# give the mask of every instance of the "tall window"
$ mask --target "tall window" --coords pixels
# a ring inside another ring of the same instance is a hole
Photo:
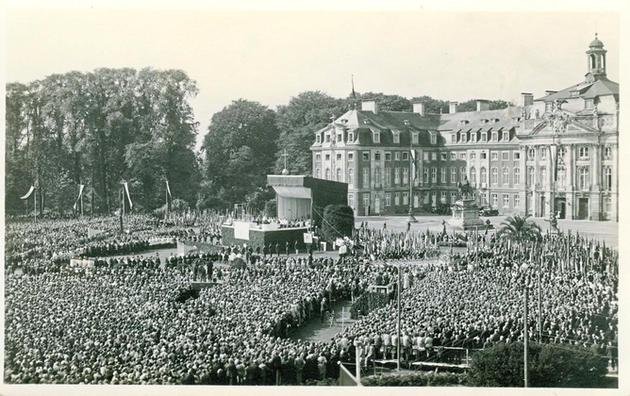
[[[533,186],[535,182],[535,171],[534,167],[528,167],[527,170],[527,183],[529,186]]]
[[[547,155],[547,147],[540,147],[540,158],[541,160],[545,160]]]
[[[580,159],[588,159],[589,155],[589,148],[586,146],[581,146],[578,151],[578,155]]]
[[[498,169],[495,167],[494,166],[491,170],[491,184],[495,185],[498,184]]]
[[[502,171],[502,184],[504,185],[508,185],[509,183],[509,171],[507,167],[504,167]]]
[[[331,175],[330,174],[330,169],[328,168],[326,168],[325,173],[325,178],[326,180],[330,180]]]
[[[445,184],[446,182],[446,168],[441,168],[440,171],[440,183]]]
[[[362,187],[365,188],[369,188],[370,186],[369,181],[370,183],[370,168],[368,167],[364,167],[363,170],[363,183]]]
[[[408,192],[403,192],[402,195],[402,203],[403,205],[407,205],[409,204],[408,197]]]
[[[412,144],[417,145],[419,142],[419,133],[417,132],[412,132]]]
[[[354,208],[354,194],[350,193],[349,193],[347,198],[348,200],[348,206]]]
[[[604,168],[604,189],[607,190],[611,190],[612,188],[612,168],[608,166]]]
[[[386,167],[384,171],[384,187],[391,187],[391,168]]]
[[[399,185],[400,183],[400,167],[399,169],[398,167],[394,169],[394,183],[395,185]]]
[[[436,145],[437,143],[437,134],[434,132],[430,132],[430,144],[432,145]]]
[[[509,203],[510,199],[509,194],[503,194],[503,207],[505,208],[509,208]]]
[[[463,183],[466,181],[466,169],[465,167],[461,167],[460,170],[460,182]]]
[[[431,170],[431,183],[436,184],[437,182],[437,169],[434,167],[432,167]]]
[[[391,206],[391,193],[385,193],[385,206],[387,207]]]
[[[320,168],[316,168],[315,175],[316,178],[321,178],[321,170]]]
[[[394,196],[394,202],[395,206],[399,206],[400,204],[400,195],[399,193],[395,193]]]
[[[520,205],[520,198],[519,194],[514,194],[513,199],[514,204],[514,208],[518,208]]]
[[[347,175],[348,184],[351,186],[353,186],[353,168],[348,168],[348,177]]]
[[[375,187],[377,187],[377,188],[381,186],[381,172],[379,167],[375,167],[374,172],[374,177]]]
[[[498,195],[496,194],[492,194],[491,197],[491,201],[493,209],[498,207]]]
[[[451,167],[450,174],[450,181],[453,185],[454,184],[457,182],[457,171],[455,167]]]
[[[520,184],[520,168],[516,167],[513,170],[513,184],[516,185]]]
[[[540,170],[541,183],[539,184],[542,186],[546,186],[547,184],[547,174],[546,167],[541,167]]]
[[[395,144],[399,144],[400,142],[400,132],[398,131],[393,131],[393,143]]]
[[[342,170],[339,168],[337,168],[336,173],[336,181],[338,181],[342,182],[343,181],[342,178]]]
[[[480,170],[480,183],[485,184],[487,183],[487,172],[485,167],[481,167]]]
[[[566,168],[562,166],[559,166],[557,170],[557,186],[562,188],[566,186]]]
[[[475,186],[476,184],[476,169],[473,167],[471,167],[470,170],[470,181],[471,185]]]
[[[368,208],[370,205],[370,193],[364,193],[363,196],[363,204],[364,208]]]
[[[403,168],[402,171],[402,185],[407,185],[409,180],[409,169],[407,168]]]
[[[528,160],[534,160],[535,158],[535,150],[532,148],[531,148],[527,150],[528,155],[527,153]]]
[[[610,146],[606,146],[604,150],[604,159],[611,159],[612,157],[612,147]]]
[[[428,184],[429,182],[429,170],[428,168],[424,168],[423,171],[423,182],[424,184]]]
[[[589,173],[589,168],[586,166],[584,166],[579,168],[579,188],[582,190],[588,190],[590,186]]]

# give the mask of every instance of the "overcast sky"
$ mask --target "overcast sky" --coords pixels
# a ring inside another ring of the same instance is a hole
[[[539,96],[547,89],[560,89],[581,81],[586,71],[586,50],[596,31],[608,50],[608,77],[618,82],[619,42],[619,23],[615,15],[590,13],[544,13],[536,14],[413,12],[358,13],[354,12],[259,12],[219,13],[201,10],[193,11],[111,11],[83,9],[70,11],[7,10],[7,54],[6,81],[28,82],[52,74],[74,70],[87,71],[100,67],[175,68],[183,70],[198,83],[199,95],[192,101],[202,137],[213,115],[238,97],[258,101],[271,107],[287,103],[291,97],[305,90],[320,90],[337,97],[345,96],[351,91],[350,76],[354,73],[356,90],[382,92],[409,97],[427,95],[442,99],[463,101],[474,97],[519,101],[520,92],[527,91]]]

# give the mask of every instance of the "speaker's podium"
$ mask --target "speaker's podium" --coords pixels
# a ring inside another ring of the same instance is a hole
[[[295,250],[295,241],[302,252],[305,248],[305,238],[304,234],[308,232],[310,226],[317,226],[321,224],[324,207],[330,204],[347,204],[347,195],[348,187],[346,183],[314,178],[310,176],[300,175],[267,175],[267,185],[272,187],[276,191],[277,213],[277,219],[281,222],[274,222],[267,224],[241,220],[236,220],[231,224],[223,224],[223,243],[240,245],[245,244],[254,248],[258,247],[271,246],[271,253],[275,253],[275,245],[278,244],[281,253],[285,253],[287,241],[291,252]]]

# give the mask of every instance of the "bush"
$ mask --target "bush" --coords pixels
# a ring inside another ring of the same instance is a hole
[[[607,361],[596,354],[592,350],[582,347],[564,345],[546,344],[542,345],[533,343],[528,347],[529,386],[536,387],[605,387],[605,376],[607,372]],[[476,386],[522,387],[524,370],[523,353],[523,344],[517,342],[508,344],[500,344],[474,354],[468,377],[470,384]]]
[[[397,374],[378,375],[374,376],[363,377],[361,383],[366,386],[453,386],[464,385],[466,382],[466,375],[462,373],[445,373],[423,372],[417,372],[417,373],[399,375]]]
[[[322,224],[322,235],[325,241],[334,242],[337,238],[346,236],[351,238],[354,226],[354,213],[352,208],[346,205],[342,205],[338,204],[334,205],[326,205],[324,209]]]
[[[270,217],[276,217],[277,215],[277,204],[276,199],[271,199],[273,200],[266,201],[265,204],[264,210],[265,216]]]

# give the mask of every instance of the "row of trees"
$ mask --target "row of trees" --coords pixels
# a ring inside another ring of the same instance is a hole
[[[108,213],[118,207],[121,180],[127,180],[133,192],[134,203],[140,210],[155,208],[163,202],[165,181],[169,179],[172,190],[177,190],[180,197],[188,201],[195,200],[201,177],[198,161],[193,150],[197,126],[189,99],[197,94],[196,83],[180,70],[158,71],[146,68],[140,71],[126,69],[98,69],[90,73],[73,72],[51,75],[42,80],[27,84],[13,83],[7,85],[6,138],[6,207],[8,212],[21,210],[24,204],[18,199],[32,185],[36,185],[40,210],[49,209],[62,213],[71,209],[81,183],[86,185],[85,205],[94,213]]]
[[[319,91],[304,92],[292,98],[289,103],[274,110],[255,102],[239,99],[213,115],[200,153],[195,153],[194,146],[198,126],[189,100],[198,93],[196,83],[181,70],[128,69],[103,69],[87,73],[73,72],[52,75],[29,84],[11,83],[7,85],[6,102],[6,208],[9,213],[23,213],[25,203],[18,198],[36,183],[39,209],[61,213],[70,211],[80,184],[85,184],[84,206],[89,213],[110,213],[119,206],[120,181],[129,181],[135,210],[152,210],[164,205],[165,183],[168,179],[174,197],[184,200],[192,207],[224,209],[245,201],[250,208],[262,210],[273,194],[266,187],[266,174],[280,172],[284,166],[284,151],[291,173],[310,174],[313,133],[351,108],[359,108],[363,99],[375,100],[382,110],[411,111],[413,101],[423,101],[428,112],[439,113],[448,111],[448,102],[426,96],[409,99],[400,96],[369,92],[336,99]],[[474,100],[459,105],[459,111],[474,109]],[[507,102],[493,101],[490,108],[507,107]]]

